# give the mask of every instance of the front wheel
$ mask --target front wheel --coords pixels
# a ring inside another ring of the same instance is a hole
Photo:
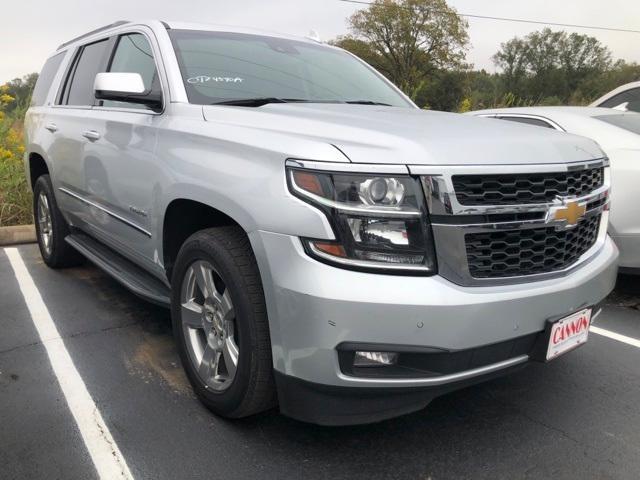
[[[246,234],[239,227],[218,227],[198,232],[189,238],[181,248],[172,274],[172,316],[173,328],[182,362],[194,391],[203,403],[214,412],[225,417],[236,418],[250,416],[275,405],[275,391],[273,378],[270,341],[264,296],[257,265]]]

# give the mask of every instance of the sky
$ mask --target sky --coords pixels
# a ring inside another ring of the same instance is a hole
[[[23,0],[7,2],[2,6],[3,26],[1,31],[3,47],[0,51],[0,84],[17,77],[40,70],[45,60],[61,43],[86,32],[121,19],[138,20],[147,18],[245,26],[304,36],[314,29],[324,41],[348,32],[347,18],[362,6],[342,2],[338,0],[70,0]],[[447,0],[459,13],[518,18],[565,23],[593,25],[640,30],[640,1],[633,0]],[[515,36],[522,36],[544,26],[475,19],[469,19],[470,46],[466,59],[476,67],[495,71],[491,57],[499,48],[500,44]],[[566,28],[566,31],[592,34],[612,50],[614,57],[640,63],[640,34]]]

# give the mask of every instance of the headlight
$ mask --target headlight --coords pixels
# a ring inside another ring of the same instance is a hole
[[[287,178],[290,191],[296,196],[322,210],[327,216],[335,233],[336,241],[302,239],[308,254],[319,260],[347,268],[370,271],[381,271],[423,274],[434,274],[436,269],[431,230],[428,221],[423,192],[419,180],[408,175],[394,175],[335,173],[292,167],[287,168]]]

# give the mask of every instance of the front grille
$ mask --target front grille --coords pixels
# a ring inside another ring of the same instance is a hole
[[[548,273],[564,269],[574,263],[590,248],[594,245],[597,239],[601,215],[596,215],[582,220],[576,227],[570,230],[556,231],[554,227],[546,227],[517,230],[498,231],[483,233],[473,233],[465,235],[465,241],[469,271],[472,277],[490,279]]]
[[[455,193],[458,201],[461,205],[513,205],[551,202],[558,196],[574,196],[579,197],[587,194],[603,185],[604,171],[602,167],[577,171],[517,174],[461,175],[454,175],[452,179]]]

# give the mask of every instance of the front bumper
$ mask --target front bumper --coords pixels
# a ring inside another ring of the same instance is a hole
[[[249,234],[261,272],[269,314],[273,357],[282,411],[292,416],[321,423],[348,423],[378,420],[421,408],[433,397],[446,391],[491,377],[522,365],[528,360],[528,355],[518,355],[505,361],[439,377],[379,378],[361,377],[345,374],[340,368],[337,347],[345,343],[383,344],[454,351],[473,349],[532,335],[544,330],[546,319],[559,317],[600,302],[615,286],[618,250],[609,237],[597,254],[580,268],[561,278],[522,284],[485,287],[461,287],[438,276],[426,277],[391,276],[343,270],[317,262],[306,255],[298,238],[264,231],[257,231]],[[364,412],[340,415],[338,398],[372,398],[373,402]],[[329,396],[333,401],[312,401],[309,408],[300,408],[310,391],[323,392],[316,400]]]

